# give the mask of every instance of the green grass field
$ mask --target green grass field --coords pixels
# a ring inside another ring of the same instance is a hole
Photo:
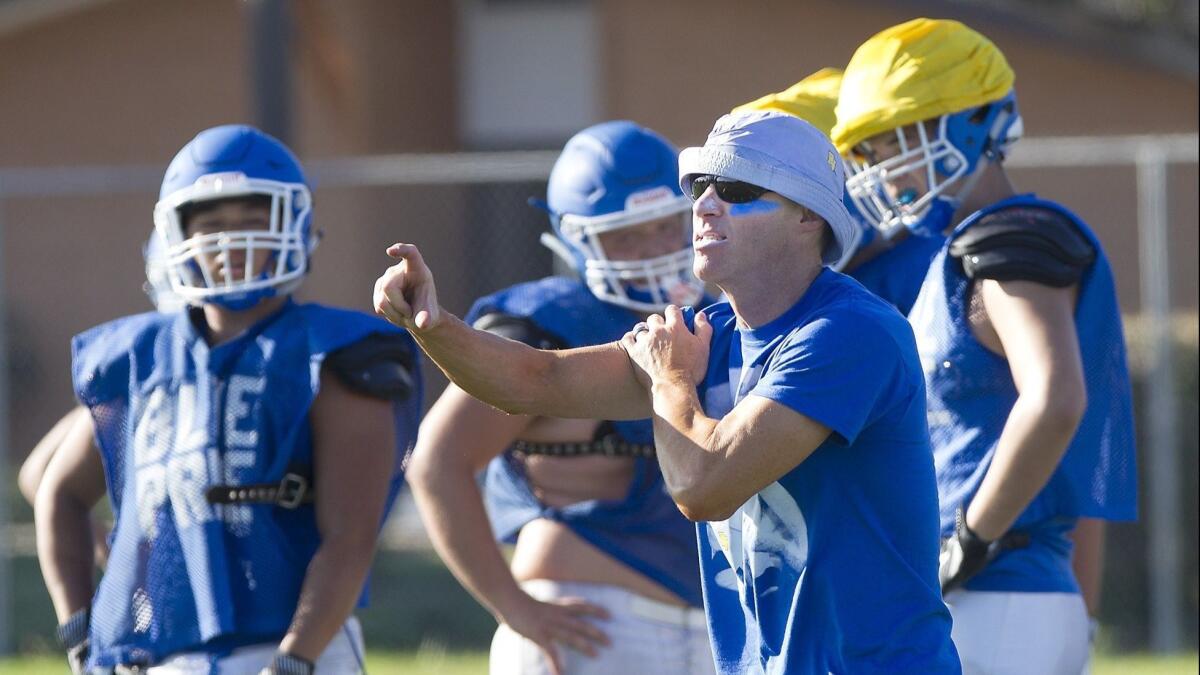
[[[472,675],[487,673],[487,654],[478,652],[460,653],[447,653],[434,650],[414,652],[370,652],[368,656],[368,672],[374,675]],[[1200,657],[1195,653],[1172,656],[1131,655],[1100,655],[1092,670],[1093,675],[1194,675],[1200,667]],[[64,661],[59,658],[41,655],[0,661],[0,675],[60,675],[64,670]]]
[[[473,675],[487,672],[487,653],[399,652],[385,652],[373,651],[368,654],[367,670],[372,675]],[[39,655],[13,659],[0,660],[0,675],[62,675],[65,671],[65,660],[51,656]]]

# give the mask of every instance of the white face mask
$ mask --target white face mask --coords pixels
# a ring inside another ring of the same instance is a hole
[[[895,155],[879,161],[873,161],[870,152],[853,153],[846,161],[851,174],[846,183],[847,193],[864,217],[886,238],[892,238],[905,229],[920,230],[931,211],[943,212],[945,206],[957,207],[959,196],[948,192],[967,172],[968,164],[964,155],[948,141],[945,133],[947,116],[939,118],[937,137],[930,138],[923,123],[895,129],[898,151]],[[895,187],[906,178],[924,183],[924,189]],[[947,223],[930,223],[929,229],[941,230]],[[945,202],[939,210],[933,208],[938,201]]]
[[[691,223],[683,214],[690,213],[691,205],[689,200],[666,189],[662,198],[634,205],[620,212],[591,217],[561,215],[558,228],[561,238],[546,234],[542,235],[542,243],[579,270],[584,281],[595,296],[603,301],[641,312],[661,312],[669,303],[681,306],[697,304],[703,296],[703,285],[692,273]],[[602,244],[601,235],[674,215],[680,218],[680,247],[674,251],[653,257],[629,260],[612,260]]]
[[[1015,111],[1015,103],[1002,101],[991,105],[992,117],[981,123],[972,119],[976,109],[941,116],[937,119],[936,134],[931,138],[926,123],[918,123],[895,129],[897,154],[877,161],[868,148],[852,152],[846,161],[850,174],[846,183],[847,194],[866,219],[885,237],[890,239],[905,229],[924,235],[938,234],[946,228],[959,205],[968,198],[987,163],[997,161],[1023,133],[1022,119]],[[987,133],[974,133],[974,145],[969,145],[973,135],[965,131],[971,127]],[[914,183],[923,183],[922,189],[901,185]]]
[[[312,201],[308,188],[302,184],[248,178],[240,173],[206,175],[189,187],[173,193],[156,204],[154,218],[157,233],[167,242],[160,261],[174,293],[188,304],[248,299],[290,293],[298,287],[308,269],[308,257],[316,243],[309,230]],[[270,196],[270,223],[265,230],[232,230],[187,237],[180,218],[180,207],[190,203],[248,196]],[[270,252],[266,266],[258,270],[252,269],[257,253]],[[241,252],[245,268],[235,269],[230,263],[234,251]],[[221,257],[225,263],[214,270],[204,264],[204,258]]]

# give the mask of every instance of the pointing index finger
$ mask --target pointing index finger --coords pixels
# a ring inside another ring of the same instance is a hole
[[[387,255],[395,259],[410,260],[423,264],[423,259],[419,251],[415,245],[400,242],[396,242],[386,249]]]

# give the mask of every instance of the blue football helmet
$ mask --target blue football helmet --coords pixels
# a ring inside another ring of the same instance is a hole
[[[555,236],[545,233],[541,242],[572,265],[598,299],[641,312],[660,312],[669,304],[684,306],[698,303],[703,294],[703,285],[692,273],[693,254],[691,245],[690,200],[683,196],[678,185],[677,150],[659,134],[628,121],[609,121],[584,129],[568,141],[551,172],[547,189],[547,203]],[[635,260],[612,260],[604,248],[601,235],[671,216],[679,219],[679,248],[663,255]]]
[[[155,226],[166,246],[164,266],[174,292],[188,304],[214,303],[236,310],[248,308],[267,297],[292,293],[299,285],[308,271],[308,258],[318,243],[311,226],[312,200],[308,182],[297,159],[279,140],[246,125],[226,125],[205,130],[184,146],[168,166],[154,213]],[[188,237],[181,215],[182,207],[201,202],[262,195],[270,200],[270,220],[268,229],[225,231]],[[225,263],[218,274],[212,274],[200,258],[224,253]],[[228,253],[237,250],[244,251],[246,269],[233,271]],[[254,253],[266,250],[271,254],[262,270],[253,271]]]
[[[1021,137],[1024,128],[1012,90],[1003,97],[984,105],[936,117],[936,135],[931,138],[924,122],[895,129],[900,153],[877,162],[865,141],[848,153],[847,164],[850,174],[846,186],[847,193],[862,214],[873,223],[883,236],[891,239],[904,229],[918,235],[933,236],[945,230],[958,207],[974,186],[983,163],[1002,160],[1011,145]],[[898,177],[923,170],[927,189],[923,192],[909,188],[891,198],[886,185]]]

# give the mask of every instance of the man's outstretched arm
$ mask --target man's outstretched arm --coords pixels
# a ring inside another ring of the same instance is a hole
[[[474,329],[439,306],[432,274],[414,245],[394,244],[386,252],[399,262],[388,269],[376,282],[373,303],[377,313],[396,325],[407,328],[426,353],[455,384],[473,396],[506,412],[571,418],[632,419],[649,418],[651,411],[648,395],[635,376],[630,363],[619,343],[556,351],[534,349],[518,342]]]

